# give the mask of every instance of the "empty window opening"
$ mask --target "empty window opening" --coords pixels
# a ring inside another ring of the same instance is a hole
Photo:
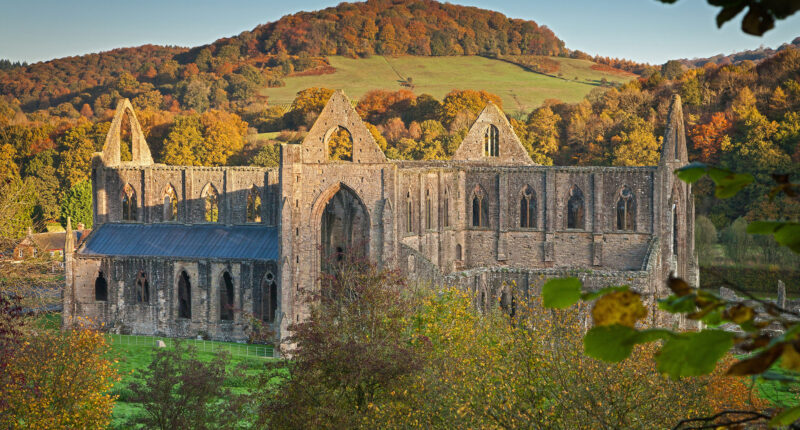
[[[278,302],[278,297],[277,286],[274,275],[269,271],[262,280],[260,291],[260,299],[256,311],[256,317],[267,323],[273,323],[275,320]]]
[[[472,200],[472,227],[488,227],[488,203],[485,199],[482,191],[480,188],[476,188]]]
[[[342,127],[338,127],[331,132],[328,138],[329,160],[334,161],[352,161],[353,147],[353,140],[349,131]]]
[[[178,317],[189,319],[191,318],[191,286],[188,274],[184,271],[182,271],[179,278],[178,285],[178,300],[179,308]]]
[[[173,187],[170,185],[164,190],[163,203],[163,217],[164,221],[176,221],[177,219],[178,204],[177,195]]]
[[[678,252],[678,247],[679,243],[678,238],[678,223],[677,208],[677,204],[673,202],[672,209],[672,218],[673,222],[672,233],[672,251],[673,255],[677,256]],[[677,274],[674,275],[677,276]]]
[[[259,191],[257,187],[253,186],[250,190],[247,197],[247,222],[260,223],[261,221],[261,199]]]
[[[567,206],[567,229],[585,229],[585,206],[583,194],[579,187],[573,186],[570,191],[570,195]]]
[[[531,187],[526,187],[520,199],[520,228],[535,228],[537,225],[536,221],[537,219],[537,203],[534,191]]]
[[[120,162],[127,162],[132,161],[132,150],[133,146],[132,135],[132,126],[130,114],[126,108],[123,114],[120,125]]]
[[[220,297],[220,320],[233,320],[234,296],[234,288],[232,279],[230,274],[226,270],[221,278],[219,291]]]
[[[409,233],[413,232],[413,210],[412,199],[409,191],[407,194],[407,200],[406,204],[407,208],[406,214],[407,224],[407,232]]]
[[[135,191],[130,184],[126,184],[123,188],[122,199],[122,221],[137,221],[137,200]]]
[[[95,301],[108,301],[108,285],[103,271],[99,271],[98,275],[95,282]]]
[[[625,186],[620,192],[616,206],[617,220],[617,229],[624,231],[635,231],[635,208],[636,208],[634,195],[629,187]]]
[[[462,260],[462,248],[461,244],[457,244],[456,247],[456,260]]]
[[[484,155],[488,157],[499,157],[499,132],[497,128],[493,125],[489,125],[486,129],[484,135]]]
[[[445,227],[449,227],[450,226],[449,203],[449,195],[448,190],[444,190],[443,209],[442,220],[444,228]]]
[[[204,214],[204,218],[206,222],[219,222],[219,199],[217,189],[209,183],[204,190],[203,197],[205,205]]]
[[[425,212],[426,220],[426,229],[430,230],[431,229],[433,228],[432,223],[432,204],[430,194],[430,190],[426,190],[426,201],[425,205],[426,214]]]
[[[136,299],[137,303],[149,303],[149,283],[145,272],[140,270],[136,278],[135,287],[135,291]]]

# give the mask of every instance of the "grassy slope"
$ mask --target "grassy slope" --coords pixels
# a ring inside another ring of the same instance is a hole
[[[290,104],[299,90],[313,86],[343,89],[350,99],[356,100],[369,90],[378,89],[399,90],[401,78],[411,77],[416,87],[414,91],[418,94],[428,93],[441,100],[452,88],[486,90],[502,97],[504,110],[510,111],[528,111],[540,105],[544,99],[554,98],[567,102],[579,101],[604,78],[611,82],[625,82],[631,78],[610,73],[593,70],[591,61],[555,57],[551,57],[562,64],[559,72],[564,79],[531,72],[511,63],[477,56],[433,57],[405,56],[395,58],[378,56],[362,59],[351,59],[338,56],[328,57],[332,65],[337,69],[336,73],[325,75],[293,77],[286,78],[284,87],[263,89],[262,94],[269,96],[270,104]]]

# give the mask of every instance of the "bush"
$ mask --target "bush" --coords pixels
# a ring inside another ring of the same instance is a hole
[[[228,355],[220,352],[212,361],[205,362],[200,359],[195,348],[176,340],[174,348],[156,349],[152,362],[142,372],[140,380],[134,382],[129,385],[129,402],[140,403],[145,412],[133,417],[128,425],[135,426],[141,424],[147,428],[170,429],[218,429],[237,428],[240,421],[244,419],[246,395],[234,393],[224,385],[229,378],[241,378],[237,369],[227,371]]]

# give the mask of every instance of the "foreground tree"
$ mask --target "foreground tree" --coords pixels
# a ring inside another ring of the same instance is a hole
[[[0,414],[0,428],[23,428],[54,429],[70,428],[103,429],[109,424],[115,397],[109,393],[114,383],[119,379],[113,362],[109,357],[110,348],[104,334],[86,325],[78,329],[67,331],[43,330],[26,330],[24,344],[11,359],[6,369],[7,374],[2,381],[13,385],[1,387],[7,410]]]
[[[701,322],[706,326],[698,331],[680,332],[662,328],[638,329],[635,324],[647,315],[641,296],[627,286],[611,287],[595,292],[581,292],[581,282],[576,278],[557,279],[543,285],[542,294],[545,306],[552,308],[568,307],[582,299],[594,302],[592,309],[593,328],[589,330],[584,339],[585,350],[589,356],[609,362],[619,362],[631,356],[636,345],[661,342],[654,360],[659,371],[674,379],[696,377],[711,373],[735,344],[749,354],[728,364],[727,374],[734,376],[756,376],[765,380],[779,380],[800,383],[800,313],[755,296],[744,287],[727,280],[724,274],[716,274],[715,285],[731,288],[744,295],[745,299],[728,299],[709,291],[692,287],[683,279],[670,277],[666,282],[673,295],[659,300],[659,308],[665,312],[681,315],[687,319]],[[680,179],[693,184],[706,174],[715,184],[715,195],[719,198],[730,198],[755,180],[751,174],[740,174],[701,163],[692,163],[676,171]],[[769,420],[769,426],[791,425],[800,419],[800,405],[794,405],[771,416],[757,409],[750,410],[730,409],[709,417],[690,421],[713,427],[735,425],[761,420]],[[800,254],[800,224],[795,221],[756,221],[746,225],[747,234],[771,235],[778,244]],[[771,196],[783,193],[793,198],[800,196],[800,185],[789,182],[789,175],[774,175],[777,184],[771,192]],[[736,333],[719,329],[722,324],[734,324],[742,330]],[[783,367],[783,372],[774,371],[775,366]]]
[[[364,260],[344,255],[345,263],[335,262],[329,265],[332,273],[322,276],[320,290],[304,291],[305,299],[309,305],[309,314],[306,320],[290,325],[291,335],[286,346],[293,345],[291,361],[285,361],[290,375],[277,386],[269,384],[270,374],[262,385],[264,389],[261,423],[276,428],[356,428],[363,413],[401,377],[414,371],[419,365],[419,358],[415,349],[411,346],[407,326],[410,302],[403,293],[405,286],[404,280],[396,272],[380,269]]]
[[[155,428],[164,430],[177,429],[225,429],[236,428],[243,419],[243,407],[246,396],[234,393],[223,385],[227,379],[242,376],[237,369],[227,370],[228,356],[220,352],[215,358],[209,361],[202,360],[194,347],[176,341],[174,348],[164,348],[156,350],[150,364],[142,372],[140,378],[128,387],[132,393],[129,401],[140,404],[144,412],[132,418],[128,424],[132,426],[142,425],[146,428]]]

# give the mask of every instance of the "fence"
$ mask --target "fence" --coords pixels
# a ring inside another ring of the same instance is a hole
[[[174,346],[175,341],[179,341],[185,345],[192,345],[200,352],[214,353],[222,351],[228,352],[231,356],[248,357],[269,358],[273,356],[273,347],[268,345],[261,345],[219,342],[196,339],[177,339],[162,337],[111,334],[108,335],[112,343],[120,345],[135,345],[157,347],[158,341],[162,341],[168,347]]]

